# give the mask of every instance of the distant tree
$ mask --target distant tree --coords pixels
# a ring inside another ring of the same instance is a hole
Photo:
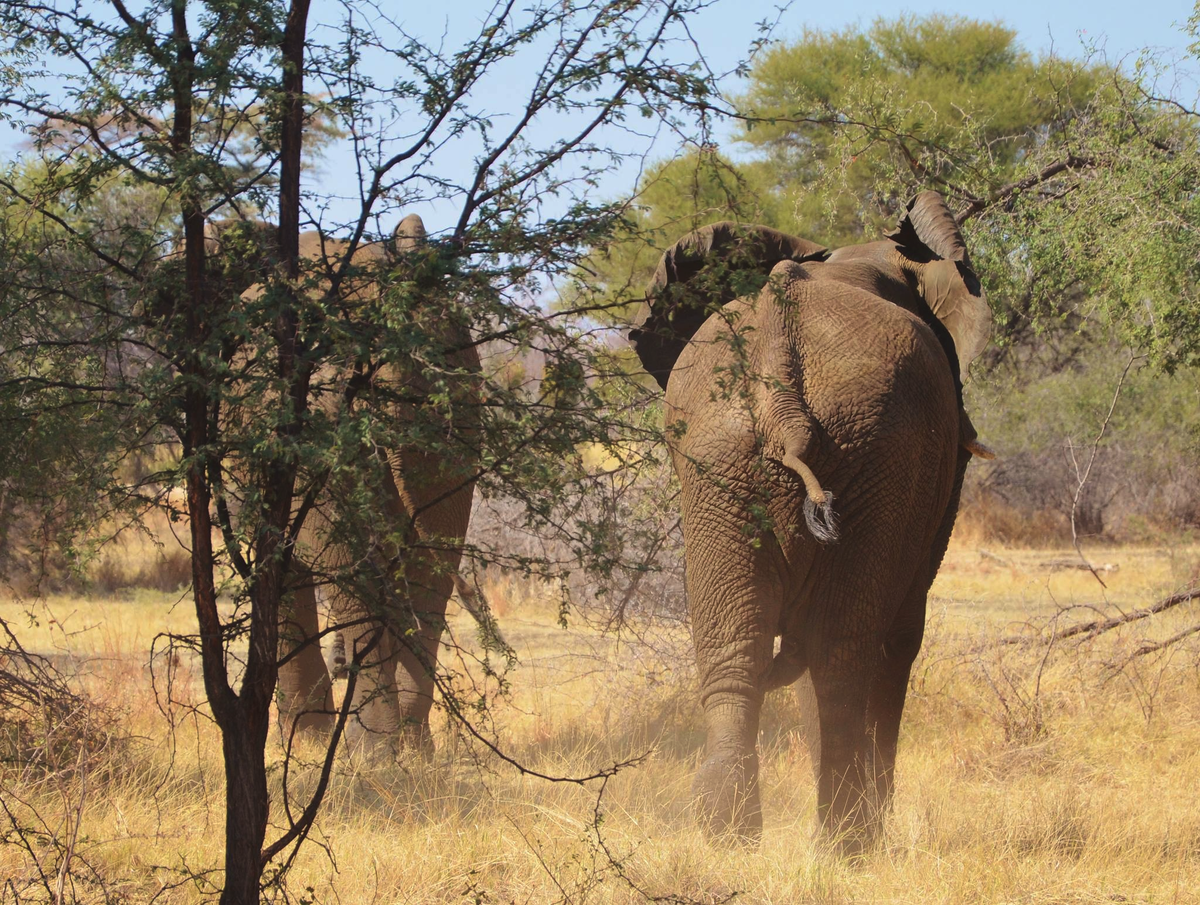
[[[1098,81],[1107,75],[1106,67],[1081,65],[1053,58],[1035,59],[1017,45],[1015,32],[998,24],[937,15],[876,21],[869,29],[830,33],[808,32],[797,42],[773,47],[751,69],[748,89],[738,102],[746,118],[740,141],[767,155],[759,166],[796,207],[798,221],[821,227],[831,243],[842,244],[872,236],[915,188],[933,186],[961,194],[1014,175],[1014,167],[1036,147],[1058,140],[1077,107],[1093,96]]]
[[[698,220],[755,219],[833,246],[869,239],[895,223],[903,204],[922,188],[936,188],[949,199],[967,232],[972,254],[997,314],[1000,344],[984,365],[1034,337],[1035,330],[1088,323],[1143,348],[1163,367],[1200,363],[1200,324],[1196,304],[1198,148],[1196,111],[1155,88],[1171,75],[1149,56],[1118,66],[1097,55],[1082,62],[1029,54],[1017,44],[1015,32],[999,24],[937,15],[877,21],[867,29],[805,33],[798,41],[770,46],[752,63],[746,91],[724,109],[743,124],[736,139],[751,155],[728,156],[715,148],[649,169],[631,203],[630,223],[652,228],[653,246],[661,249]],[[654,251],[610,244],[595,267],[617,289],[639,287],[653,267]]]

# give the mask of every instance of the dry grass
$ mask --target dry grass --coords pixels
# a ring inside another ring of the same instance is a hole
[[[688,789],[702,740],[692,692],[687,630],[660,626],[644,638],[601,636],[578,619],[560,629],[555,601],[511,584],[502,588],[504,629],[521,656],[509,696],[493,709],[495,733],[520,760],[541,770],[576,775],[645,752],[645,762],[617,774],[603,790],[524,778],[466,743],[441,717],[435,760],[380,767],[344,757],[317,832],[286,881],[290,902],[644,902],[642,894],[757,903],[978,902],[1200,902],[1200,656],[1187,645],[1116,671],[1142,636],[1164,637],[1195,619],[1192,613],[1171,614],[1155,625],[1081,645],[999,644],[998,639],[1034,633],[1029,625],[1146,605],[1196,576],[1200,549],[1107,548],[1094,559],[1119,565],[1103,589],[1089,573],[1043,567],[1068,553],[989,549],[990,558],[959,540],[934,587],[927,644],[914,676],[900,755],[898,793],[883,847],[859,864],[840,863],[813,844],[814,796],[807,754],[797,739],[795,704],[787,692],[770,698],[762,738],[766,832],[759,850],[713,848],[700,839],[687,814]],[[214,728],[198,713],[176,705],[173,729],[154,703],[147,666],[152,636],[165,627],[187,628],[191,611],[173,595],[141,591],[118,599],[55,598],[36,610],[32,627],[19,602],[0,602],[0,615],[18,628],[25,645],[75,663],[88,692],[119,712],[134,742],[119,751],[120,762],[87,777],[6,773],[3,796],[19,821],[33,826],[35,810],[51,832],[74,837],[77,901],[194,902],[206,899],[203,882],[172,885],[218,864],[222,822],[220,748]],[[10,835],[0,847],[0,902],[10,903],[38,868]],[[186,658],[179,665],[173,697],[200,705],[203,691]],[[52,881],[61,859],[48,844],[32,848]],[[281,822],[279,752],[272,746],[275,821]],[[474,643],[469,622],[456,616],[454,633],[468,651]],[[311,767],[292,779],[297,796],[313,780]],[[41,901],[32,890],[19,901]]]

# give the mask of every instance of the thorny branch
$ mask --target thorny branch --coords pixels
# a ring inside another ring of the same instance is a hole
[[[1097,570],[1089,563],[1082,550],[1077,528],[1077,512],[1080,500],[1097,458],[1099,445],[1106,433],[1116,407],[1122,389],[1130,370],[1139,357],[1135,353],[1131,352],[1114,390],[1112,400],[1107,413],[1092,443],[1089,458],[1086,466],[1081,473],[1073,444],[1067,444],[1077,479],[1077,485],[1073,496],[1070,514],[1070,525],[1073,545],[1080,559],[1103,588],[1108,587],[1100,576]]]
[[[1098,161],[1091,156],[1071,154],[1065,159],[1049,165],[1035,173],[997,188],[985,198],[974,198],[954,217],[960,226],[976,215],[983,212],[1021,192],[1047,181],[1065,172],[1092,168],[1098,165]]]

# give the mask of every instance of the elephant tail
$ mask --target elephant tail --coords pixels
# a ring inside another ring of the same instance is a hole
[[[819,543],[832,543],[837,541],[839,536],[836,516],[832,508],[833,494],[823,489],[811,469],[796,455],[790,452],[784,454],[781,460],[782,464],[796,473],[804,483],[807,495],[803,505],[806,524],[811,534]]]
[[[986,444],[979,440],[978,433],[965,409],[960,406],[959,413],[959,434],[961,446],[975,457],[991,460],[996,458],[996,452]]]

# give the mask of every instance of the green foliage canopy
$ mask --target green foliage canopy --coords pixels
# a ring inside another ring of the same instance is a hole
[[[651,168],[631,202],[630,223],[654,236],[653,249],[611,246],[593,263],[615,294],[643,285],[659,250],[697,223],[726,218],[766,223],[831,246],[872,239],[894,223],[904,203],[921,189],[935,188],[948,198],[967,234],[974,261],[998,317],[1000,346],[989,362],[1042,330],[1091,326],[1138,346],[1165,368],[1200,364],[1200,324],[1196,291],[1200,247],[1197,192],[1200,176],[1196,112],[1155,88],[1169,73],[1149,56],[1119,67],[1096,55],[1082,61],[1032,55],[1017,44],[1015,32],[997,23],[939,15],[885,20],[836,32],[806,32],[798,41],[770,46],[749,69],[747,89],[727,110],[742,124],[735,139],[749,154],[732,157],[713,147]]]
[[[621,207],[587,197],[597,178],[621,160],[603,133],[627,118],[652,119],[689,132],[712,89],[680,25],[702,0],[574,0],[496,5],[468,21],[459,47],[414,36],[375,3],[347,0],[317,24],[309,0],[112,0],[110,4],[18,0],[0,5],[0,113],[28,138],[23,160],[0,171],[0,433],[29,456],[0,461],[0,519],[10,489],[52,473],[48,496],[90,503],[63,531],[92,529],[100,516],[160,510],[187,520],[198,631],[174,642],[199,650],[209,710],[223,735],[226,775],[224,903],[258,903],[263,869],[278,883],[314,821],[325,785],[268,840],[272,804],[264,755],[281,656],[281,620],[312,565],[339,591],[372,601],[396,637],[409,638],[398,577],[412,545],[462,542],[415,537],[389,507],[390,453],[463,463],[466,481],[516,505],[515,528],[552,535],[551,552],[480,543],[472,558],[558,578],[581,562],[602,577],[632,550],[611,506],[590,506],[587,493],[599,478],[582,463],[583,448],[627,449],[652,436],[634,399],[619,409],[595,390],[607,351],[565,317],[547,318],[540,302],[545,286],[576,268],[587,248],[611,238]],[[323,185],[301,181],[322,132],[346,136],[360,183],[348,216]],[[541,355],[549,380],[518,385],[475,370],[468,348]],[[389,247],[387,234],[402,214],[435,205],[451,219],[418,250]],[[500,114],[478,88],[515,72],[529,76]],[[439,160],[456,143],[472,164],[455,173]],[[451,682],[438,673],[450,712],[465,713]],[[336,544],[341,555],[322,561],[319,543]],[[122,463],[145,452],[148,467],[122,469]]]
[[[807,32],[798,42],[771,47],[750,71],[748,91],[737,101],[745,121],[738,139],[765,157],[758,167],[766,170],[774,186],[793,200],[798,224],[820,229],[826,242],[844,244],[874,237],[900,203],[921,187],[956,188],[959,194],[984,192],[994,184],[1009,182],[1034,149],[1057,139],[1079,106],[1092,96],[1106,69],[1050,58],[1036,59],[1017,45],[1015,32],[997,23],[937,15],[876,21],[867,31]]]

